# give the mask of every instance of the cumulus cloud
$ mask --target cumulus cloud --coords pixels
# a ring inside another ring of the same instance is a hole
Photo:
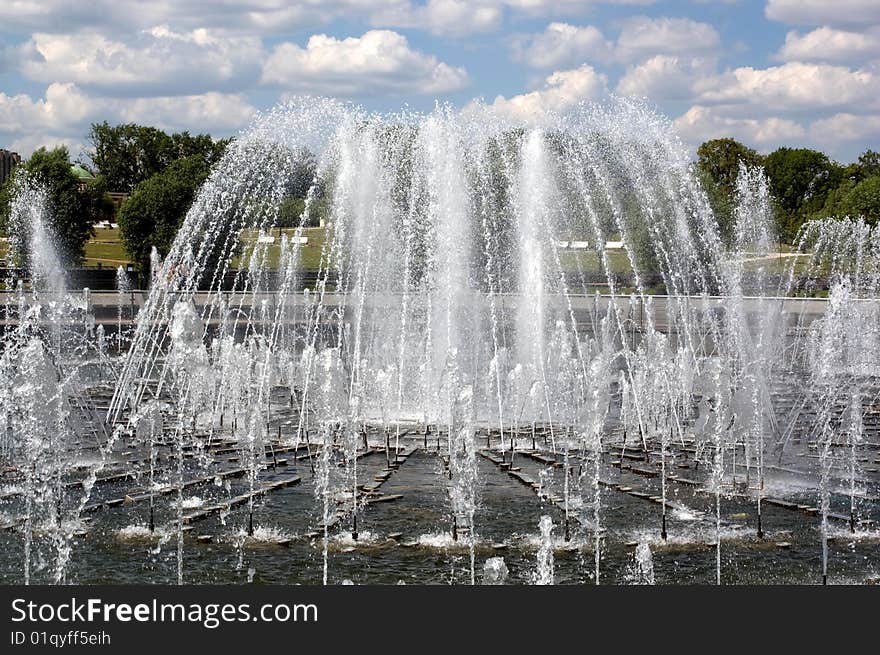
[[[587,64],[575,69],[554,72],[545,79],[541,89],[508,98],[500,95],[496,97],[491,106],[499,113],[510,118],[531,123],[540,122],[549,114],[561,114],[583,101],[596,100],[607,94],[607,77]]]
[[[245,127],[256,110],[245,97],[239,94],[210,93],[182,96],[143,98],[122,102],[115,100],[102,102],[107,107],[104,111],[118,117],[120,121],[154,125],[169,130],[187,129],[191,131],[226,133],[236,131]]]
[[[766,16],[770,19],[797,25],[847,25],[856,26],[880,23],[880,4],[875,0],[836,0],[832,2],[825,0],[768,0],[765,11]]]
[[[866,143],[880,139],[880,115],[859,115],[843,112],[814,121],[810,126],[810,132],[813,139],[817,142],[830,145],[834,145],[843,142],[855,143],[862,146]]]
[[[584,14],[594,6],[602,4],[617,5],[653,5],[657,0],[428,0],[422,4],[409,1],[392,0],[386,3],[374,2],[380,7],[371,11],[369,19],[372,25],[379,27],[399,27],[426,30],[434,34],[459,35],[490,31],[500,27],[506,13],[528,17],[551,16],[570,16]]]
[[[880,77],[875,67],[852,69],[844,66],[796,61],[765,68],[742,67],[719,73],[715,72],[716,64],[714,58],[698,58],[658,55],[628,68],[617,87],[618,93],[647,96],[654,100],[690,100],[696,104],[726,106],[729,113],[736,110],[757,115],[830,111],[843,107],[860,107],[863,112],[880,106]]]
[[[66,146],[72,159],[75,160],[88,150],[88,145],[84,143],[82,137],[77,138],[67,135],[48,133],[22,135],[4,146],[8,150],[19,153],[23,157],[28,157],[36,150],[42,147],[50,150],[61,146]]]
[[[424,29],[435,34],[461,35],[477,32],[484,32],[498,28],[501,23],[504,3],[490,0],[479,1],[457,0],[429,0],[423,6],[408,2],[390,2],[387,7],[379,9],[371,15],[370,21],[374,26]]]
[[[579,26],[561,22],[550,23],[543,32],[515,38],[512,43],[514,58],[536,68],[552,68],[567,64],[580,63],[586,60],[604,62],[618,61],[631,63],[638,62],[660,55],[706,56],[719,48],[720,42],[719,34],[711,25],[685,18],[678,18],[637,16],[624,21],[616,42],[608,40],[597,27],[591,25]]]
[[[105,120],[112,122],[139,122],[170,130],[229,133],[245,127],[256,110],[242,95],[211,92],[197,95],[127,99],[89,96],[73,83],[53,83],[48,86],[42,98],[33,98],[26,94],[8,95],[0,91],[0,137],[11,142],[24,156],[40,145],[72,144],[82,139],[90,123]]]
[[[203,27],[219,28],[237,32],[247,31],[254,32],[298,28],[318,24],[338,18],[346,12],[368,13],[378,5],[380,1],[328,0],[322,3],[311,0],[289,1],[279,0],[239,0],[235,2],[204,2],[200,0],[95,0],[88,2],[71,2],[67,0],[19,0],[0,4],[0,23],[11,29],[23,29],[47,32],[64,33],[83,28],[107,32],[144,29],[160,24],[172,24],[179,28],[192,29]]]
[[[204,29],[176,33],[163,25],[138,34],[128,42],[107,38],[96,33],[56,34],[36,33],[22,49],[22,73],[33,79],[46,82],[72,82],[81,87],[107,95],[147,95],[196,94],[205,92],[237,90],[249,85],[259,77],[263,53],[260,39],[251,37],[222,37]]]
[[[434,57],[412,49],[404,36],[392,31],[372,30],[359,37],[340,39],[325,35],[312,35],[305,48],[292,43],[284,43],[277,46],[266,61],[262,77],[263,83],[280,86],[290,91],[334,94],[351,96],[383,93],[400,94],[404,93],[441,94],[462,89],[469,81],[464,69],[450,66]]]
[[[0,4],[0,24],[10,30],[23,29],[47,32],[67,32],[84,27],[109,31],[145,29],[158,24],[171,24],[179,29],[218,28],[238,33],[260,34],[313,27],[328,24],[335,20],[362,20],[375,27],[404,27],[445,34],[465,34],[498,28],[505,13],[527,16],[579,15],[598,4],[651,5],[655,0],[306,0],[241,0],[222,2],[206,2],[200,0],[94,0],[87,2],[72,2],[68,0],[8,0]]]
[[[775,61],[773,66],[718,68],[722,40],[717,29],[697,16],[645,17],[639,7],[655,0],[228,0],[208,4],[200,0],[90,0],[0,0],[0,28],[9,38],[1,46],[0,145],[19,144],[25,153],[36,145],[78,142],[92,120],[133,120],[172,129],[227,132],[244,126],[254,110],[244,92],[269,103],[277,94],[308,93],[349,97],[441,95],[461,90],[470,83],[467,72],[438,50],[391,30],[398,28],[441,36],[436,48],[508,44],[520,66],[548,76],[519,95],[498,95],[491,105],[515,119],[538,120],[552,112],[564,112],[580,101],[600,99],[608,89],[607,71],[616,76],[615,91],[679,108],[692,107],[676,121],[688,138],[730,135],[763,147],[796,142],[825,143],[833,155],[838,143],[863,144],[880,137],[876,128],[880,111],[880,4],[877,0],[767,0],[765,17],[791,25],[784,42],[754,48],[762,33],[732,35]],[[485,34],[541,18],[548,17],[533,34],[463,40],[469,34]],[[481,92],[494,94],[510,76],[510,71],[493,79],[491,71]],[[363,25],[358,32],[319,34],[331,25]],[[627,9],[589,14],[599,4],[633,5]],[[46,89],[41,95],[26,80],[40,82]]]
[[[559,22],[553,22],[548,25],[544,32],[515,39],[513,43],[514,58],[534,68],[553,68],[586,61],[607,61],[613,57],[613,46],[596,27],[590,25],[581,27]]]
[[[791,60],[779,65],[764,68],[740,67],[718,73],[714,55],[698,56],[658,54],[629,65],[616,87],[617,92],[626,95],[646,96],[654,102],[687,102],[692,106],[674,122],[682,135],[694,147],[706,139],[729,136],[766,150],[783,145],[803,144],[822,147],[834,156],[849,152],[849,148],[880,138],[877,127],[880,113],[880,62],[869,61],[876,56],[875,31],[847,32],[833,28],[822,28],[803,34],[791,32],[778,56]],[[856,68],[820,60],[860,62],[861,67]]]
[[[291,43],[282,43],[266,54],[259,38],[222,35],[203,28],[181,33],[162,26],[143,31],[127,42],[92,33],[80,33],[61,35],[38,33],[21,49],[22,72],[32,79],[47,82],[73,82],[79,87],[103,96],[142,96],[199,95],[210,91],[229,93],[251,87],[260,82],[281,86],[291,91],[347,95],[405,93],[440,94],[460,89],[469,82],[464,69],[447,65],[435,57],[412,49],[405,37],[393,31],[372,30],[359,37],[340,39],[324,35],[313,35],[304,47]]]
[[[654,101],[673,100],[688,100],[693,98],[696,82],[715,72],[715,59],[693,58],[665,55],[657,55],[637,65],[629,67],[617,86],[617,92],[621,94],[649,98]]]
[[[584,13],[597,5],[644,6],[656,4],[657,0],[501,0],[500,4],[504,4],[529,15],[559,15]]]
[[[617,43],[617,56],[624,61],[634,61],[645,57],[663,54],[688,54],[707,53],[717,49],[720,43],[719,33],[711,25],[685,18],[661,18],[635,17],[624,22]]]
[[[750,144],[754,144],[762,148],[767,149],[804,138],[806,134],[805,128],[795,121],[778,117],[769,117],[760,119],[731,117],[726,115],[718,108],[695,105],[673,122],[684,139],[695,146],[709,139],[723,136],[736,138]]]
[[[81,124],[90,114],[94,108],[92,100],[85,95],[73,84],[54,83],[49,85],[43,97],[35,100],[25,93],[12,96],[0,92],[0,115],[4,116],[0,125],[0,130],[10,133],[63,129],[70,126]]]
[[[785,42],[777,56],[784,61],[819,61],[843,63],[850,62],[862,62],[868,59],[880,57],[880,28],[872,28],[862,32],[847,31],[828,27],[821,27],[804,34],[791,30],[786,36]]]
[[[880,97],[880,78],[870,70],[852,70],[847,67],[797,62],[790,62],[783,65],[761,69],[742,67],[720,75],[700,81],[698,85],[699,101],[704,104],[733,104],[746,105],[753,111],[782,111],[825,110],[841,107],[858,105],[866,108],[876,106]]]

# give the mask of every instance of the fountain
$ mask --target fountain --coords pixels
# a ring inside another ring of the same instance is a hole
[[[641,542],[636,547],[631,568],[629,575],[629,579],[633,585],[655,585],[652,550],[647,542]]]
[[[149,293],[134,290],[120,268],[116,293],[70,293],[52,248],[45,194],[31,179],[17,185],[5,282],[0,401],[2,580],[46,582],[122,580],[181,582],[263,580],[332,583],[410,580],[477,583],[477,558],[483,559],[483,582],[762,582],[771,566],[779,582],[858,580],[868,577],[880,547],[877,503],[880,232],[856,217],[807,224],[793,253],[782,253],[773,233],[772,203],[762,170],[740,167],[731,243],[725,243],[685,148],[667,120],[633,100],[583,107],[529,127],[499,117],[488,106],[381,115],[322,98],[297,98],[262,115],[235,140],[198,195],[166,257],[150,254]],[[280,206],[295,185],[309,189],[297,227],[279,231]],[[304,273],[305,248],[320,237],[316,270]],[[839,523],[861,557],[835,547]],[[319,208],[327,224],[320,233],[309,226]],[[789,563],[794,548],[812,573]]]
[[[504,585],[507,578],[509,571],[502,557],[493,557],[486,560],[484,564],[483,581],[483,585]]]
[[[554,545],[552,532],[554,528],[552,518],[548,515],[543,515],[539,523],[540,539],[540,545],[537,554],[537,569],[535,575],[535,585],[554,585]]]

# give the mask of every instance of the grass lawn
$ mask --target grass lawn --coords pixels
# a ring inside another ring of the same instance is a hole
[[[124,266],[131,261],[121,242],[118,228],[96,228],[95,234],[86,244],[84,265],[88,267],[94,267],[98,266],[115,268],[121,265]],[[306,228],[302,235],[308,238],[307,244],[302,247],[302,262],[301,267],[307,270],[317,269],[320,261],[321,252],[324,241],[324,228]],[[270,265],[276,266],[280,251],[280,245],[276,243],[269,246]],[[0,242],[0,259],[5,258],[8,245],[5,240]],[[255,235],[246,232],[242,237],[246,241],[253,239]],[[281,231],[291,236],[295,233],[295,229],[285,229]],[[271,234],[278,239],[279,231],[275,230]],[[238,258],[232,261],[234,265],[238,265]]]
[[[94,235],[86,245],[85,265],[89,267],[99,266],[114,268],[128,264],[130,260],[121,242],[118,228],[97,228]],[[793,256],[790,246],[782,245],[780,249],[782,255],[763,258],[748,255],[744,268],[753,271],[761,267],[770,274],[787,274],[794,263],[796,275],[808,269],[809,256]],[[325,227],[304,228],[302,235],[309,239],[301,248],[300,268],[304,270],[317,270],[326,236]],[[602,270],[597,254],[591,250],[559,249],[559,257],[563,269],[570,272],[598,272]],[[624,250],[615,249],[606,251],[612,273],[631,273],[630,263]],[[276,238],[276,242],[268,246],[269,267],[277,267],[280,253],[279,237],[283,233],[293,237],[295,228],[274,229],[270,234]],[[252,244],[256,236],[255,231],[245,231],[242,236],[243,242]],[[5,257],[7,242],[0,240],[0,258]],[[244,257],[233,258],[232,266],[238,266]],[[245,253],[250,249],[245,245]]]
[[[320,263],[321,254],[325,238],[326,229],[321,227],[303,228],[302,236],[308,239],[307,243],[301,247],[300,260],[300,268],[304,270],[317,270]],[[275,237],[276,242],[268,246],[268,263],[270,268],[277,268],[280,255],[280,235],[285,234],[289,237],[293,237],[296,231],[293,227],[271,230],[271,236]],[[243,231],[242,239],[245,244],[253,244],[257,234],[253,231]],[[233,267],[237,267],[246,256],[250,248],[246,245],[243,256],[234,258],[231,263]]]
[[[86,256],[84,264],[88,267],[93,267],[99,264],[103,267],[110,267],[115,268],[120,265],[125,266],[130,260],[120,240],[118,228],[96,228],[95,234],[86,245],[85,252]]]
[[[799,253],[792,253],[790,246],[780,246],[781,253],[771,256],[763,257],[755,255],[746,254],[743,267],[745,271],[756,271],[762,267],[767,274],[789,274],[793,263],[795,274],[803,273],[809,269],[810,256]],[[564,270],[571,271],[597,272],[602,270],[598,256],[592,250],[586,251],[566,250],[559,250],[560,262]],[[625,274],[633,271],[625,250],[614,249],[605,251],[612,272]]]
[[[560,249],[558,252],[560,261],[560,265],[563,270],[571,272],[598,272],[603,271],[599,256],[592,250],[578,250]],[[612,273],[632,273],[630,262],[624,249],[606,250],[608,262]]]

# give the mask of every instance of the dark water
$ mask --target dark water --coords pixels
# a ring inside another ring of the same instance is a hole
[[[359,540],[350,539],[351,519],[345,516],[331,531],[328,549],[328,582],[337,585],[348,579],[356,584],[466,584],[470,582],[470,553],[466,537],[452,542],[450,507],[441,459],[430,450],[416,450],[381,487],[382,495],[402,495],[401,499],[368,505],[359,515]],[[299,476],[302,483],[268,493],[256,501],[254,524],[257,536],[270,532],[268,539],[244,539],[248,519],[247,504],[222,517],[215,515],[198,522],[184,536],[184,578],[187,583],[321,584],[323,564],[323,539],[307,534],[317,530],[321,519],[308,462],[288,456],[289,466],[263,472],[260,482]],[[601,489],[601,583],[628,584],[635,543],[648,542],[651,548],[657,584],[714,584],[716,571],[714,496],[702,488],[671,482],[669,486],[668,538],[661,540],[661,505],[606,486]],[[555,521],[555,582],[561,584],[594,583],[593,531],[571,522],[571,541],[563,540],[563,511],[484,457],[479,457],[480,504],[475,520],[475,562],[477,583],[487,558],[502,556],[509,570],[508,584],[529,584],[535,579],[539,518],[546,513]],[[73,583],[173,583],[177,581],[177,536],[170,526],[175,518],[176,494],[155,498],[157,534],[148,533],[149,505],[143,501],[84,514],[83,531],[74,540],[66,581]],[[763,511],[764,539],[757,538],[755,500],[727,489],[721,508],[721,576],[724,584],[821,583],[819,516],[765,504]],[[862,583],[880,575],[880,529],[862,526],[854,536],[844,522],[831,522],[834,538],[829,545],[829,583]],[[19,527],[0,532],[0,582],[19,583],[23,575],[23,533]],[[611,466],[608,460],[602,468],[602,480],[659,496],[661,480]],[[230,479],[229,489],[210,482],[187,489],[183,498],[209,505],[247,491],[245,478]],[[782,473],[777,480],[768,474],[768,495],[816,507],[816,493],[805,486],[802,492]],[[551,492],[562,495],[562,471],[517,454],[516,467],[536,481],[543,471]],[[122,497],[146,480],[97,484],[89,502]],[[51,570],[52,550],[44,537],[38,535],[33,581],[45,581]],[[385,453],[377,452],[359,460],[359,480],[369,481],[386,467]],[[191,461],[184,475],[187,479],[238,466],[233,452],[202,469]],[[877,502],[862,500],[859,505],[859,517],[877,519]],[[832,511],[849,513],[849,497],[836,493],[832,498]],[[14,515],[20,499],[8,498],[0,507],[5,516]],[[700,520],[679,511],[681,505],[704,516]],[[169,467],[158,476],[171,481],[176,473]],[[199,535],[211,535],[212,543],[198,543]],[[681,470],[683,474],[699,479],[700,471]],[[276,543],[278,538],[292,539],[286,546]]]

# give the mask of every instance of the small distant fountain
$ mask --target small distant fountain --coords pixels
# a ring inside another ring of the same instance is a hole
[[[483,571],[483,577],[482,584],[487,585],[501,585],[505,584],[508,577],[509,571],[503,557],[493,557],[487,559],[484,564]]]
[[[462,531],[466,531],[470,558],[470,574],[471,584],[475,584],[475,532],[474,521],[477,503],[477,486],[476,449],[473,427],[473,388],[469,386],[462,389],[455,400],[449,434],[450,447],[449,460],[450,494],[453,515],[452,536],[456,541]]]
[[[628,580],[635,585],[655,585],[653,557],[650,546],[647,542],[641,542],[637,544],[634,552],[633,561],[628,574]]]
[[[850,423],[848,433],[849,447],[849,492],[850,500],[849,523],[850,531],[854,533],[856,528],[857,515],[856,502],[857,480],[857,472],[859,468],[858,457],[858,450],[863,441],[864,424],[862,415],[863,411],[861,395],[858,391],[853,391],[850,396],[849,415]]]
[[[344,399],[344,385],[341,362],[338,351],[334,349],[329,349],[322,352],[316,369],[315,394],[320,401],[316,409],[317,416],[320,427],[320,448],[316,460],[315,494],[320,504],[323,533],[323,584],[327,585],[329,560],[329,532],[335,512],[331,511],[335,504],[335,500],[339,493],[345,491],[346,485],[339,483],[336,476],[336,467],[334,452],[338,425],[334,420],[338,406]]]
[[[162,266],[162,259],[155,246],[152,246],[150,253],[150,277],[151,287],[155,284],[157,279],[160,274]]]
[[[535,576],[535,585],[553,585],[555,581],[554,570],[554,539],[552,534],[554,526],[551,516],[545,515],[539,520],[540,543],[537,555],[537,568]]]
[[[131,282],[124,268],[120,265],[116,271],[117,305],[117,352],[122,352],[123,332],[123,308],[127,302],[127,298],[131,291]]]

